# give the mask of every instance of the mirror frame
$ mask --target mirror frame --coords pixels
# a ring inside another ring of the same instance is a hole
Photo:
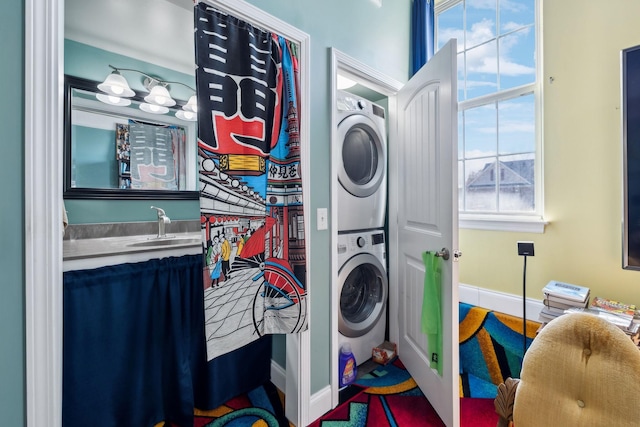
[[[640,45],[621,50],[622,126],[623,158],[623,232],[622,241],[623,245],[622,264],[623,269],[632,270],[640,270],[640,184],[636,181],[640,173],[640,147],[637,140],[640,135],[640,129],[637,119],[640,114],[640,102],[638,96],[640,92],[640,83],[638,79],[640,75]]]
[[[73,88],[92,92],[96,92],[98,82],[65,74],[64,79],[64,160],[63,199],[109,199],[132,200],[198,200],[200,195],[198,190],[188,191],[171,191],[155,190],[119,189],[76,187],[71,187],[71,166],[72,162],[71,133],[72,94]],[[143,95],[138,91],[131,99],[144,102]],[[194,165],[197,164],[194,158]]]

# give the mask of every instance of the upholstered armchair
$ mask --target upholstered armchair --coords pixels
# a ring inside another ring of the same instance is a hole
[[[496,411],[500,416],[498,427],[512,425],[516,427],[578,426],[601,427],[640,426],[640,351],[627,335],[617,327],[594,315],[582,313],[573,313],[560,316],[546,325],[532,343],[525,356],[519,380],[510,378],[498,386],[498,394],[495,400]]]

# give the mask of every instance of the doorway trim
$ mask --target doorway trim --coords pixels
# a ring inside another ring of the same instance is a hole
[[[338,215],[337,199],[338,189],[338,166],[341,160],[341,152],[337,149],[338,133],[338,124],[337,109],[333,107],[337,104],[337,78],[338,74],[349,76],[353,80],[378,92],[389,98],[388,130],[389,134],[395,131],[395,94],[403,87],[402,83],[382,73],[334,48],[329,48],[331,72],[330,80],[331,88],[331,141],[331,180],[330,184],[331,198],[331,223],[331,248],[337,248],[338,240],[338,227],[336,219]],[[331,288],[330,341],[331,345],[330,368],[331,405],[334,409],[339,403],[339,369],[338,365],[339,353],[338,313],[340,295],[337,291],[338,275],[339,269],[337,255],[337,250],[331,250]],[[396,287],[389,286],[389,294],[391,301],[393,291],[397,294]],[[397,330],[397,323],[391,322],[391,326]],[[390,331],[393,337],[393,330]]]
[[[64,49],[64,0],[25,0],[25,93],[24,130],[25,158],[24,162],[25,196],[24,268],[25,284],[25,400],[26,426],[31,427],[47,426],[58,427],[62,425],[62,270],[62,208],[62,157]],[[220,0],[207,0],[219,9],[260,24],[300,45],[300,61],[304,71],[300,74],[302,98],[300,131],[303,146],[309,143],[309,107],[310,40],[309,36],[242,0],[228,4]],[[310,323],[309,329],[295,336],[287,335],[286,416],[298,425],[308,425],[310,393]],[[303,149],[301,161],[304,173],[303,192],[309,195],[309,151]],[[304,209],[305,233],[309,236],[310,219],[309,210]],[[308,265],[306,278],[309,284],[310,270]],[[309,241],[306,249],[309,260]]]
[[[62,121],[64,0],[25,0],[25,25],[24,40],[25,44],[24,143],[24,182],[25,188],[24,205],[25,219],[24,242],[25,314],[25,360],[26,378],[25,387],[26,425],[32,427],[47,425],[56,427],[62,424],[62,233]]]

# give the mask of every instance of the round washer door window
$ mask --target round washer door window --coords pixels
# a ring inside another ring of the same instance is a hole
[[[378,190],[384,177],[386,160],[386,152],[380,135],[375,129],[375,125],[368,117],[361,115],[351,115],[343,120],[338,127],[339,137],[342,144],[341,151],[342,160],[338,173],[339,182],[348,192],[357,197],[368,197]]]
[[[384,312],[386,302],[388,285],[386,275],[379,261],[372,254],[359,254],[352,258],[344,265],[339,274],[340,291],[339,332],[348,337],[356,337],[364,335],[374,327]]]

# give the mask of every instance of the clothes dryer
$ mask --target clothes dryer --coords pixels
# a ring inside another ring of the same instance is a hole
[[[350,343],[357,365],[361,364],[370,358],[372,354],[372,349],[382,343],[385,338],[387,318],[386,314],[388,289],[388,280],[386,268],[386,261],[385,238],[384,230],[371,230],[363,232],[338,234],[338,256],[339,268],[337,286],[335,290],[339,294],[338,328],[340,345],[346,342]]]
[[[386,115],[383,107],[344,91],[337,91],[337,102],[338,126],[336,143],[340,158],[338,169],[338,231],[350,231],[372,229],[384,227],[387,202],[387,154]]]

